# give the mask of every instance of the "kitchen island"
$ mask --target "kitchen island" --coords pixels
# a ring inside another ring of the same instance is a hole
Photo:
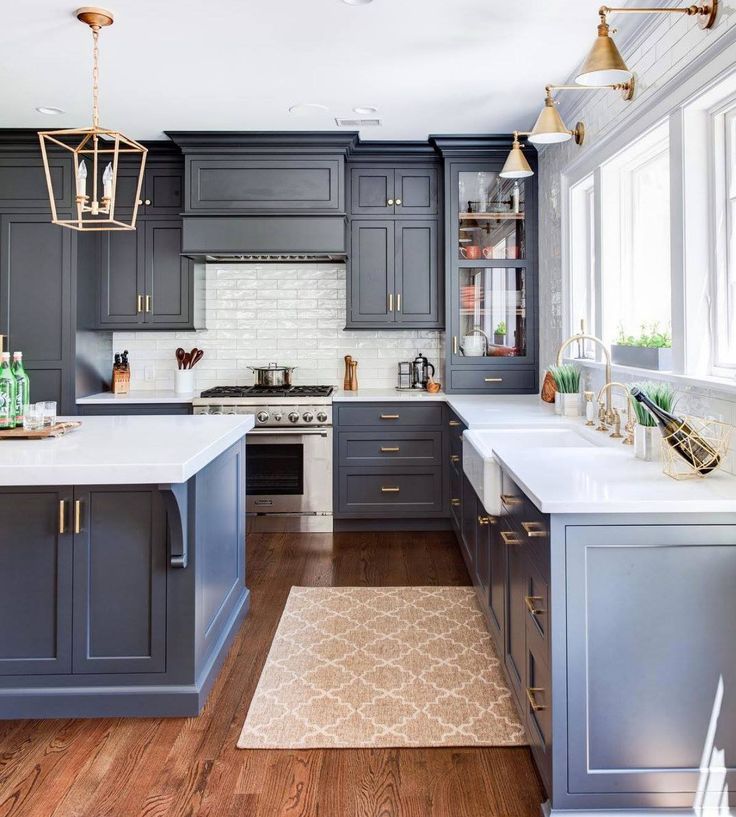
[[[232,639],[250,604],[245,582],[245,435],[255,424],[252,415],[233,416],[85,417],[79,429],[59,439],[0,441],[0,718],[135,716],[188,716],[200,713]]]

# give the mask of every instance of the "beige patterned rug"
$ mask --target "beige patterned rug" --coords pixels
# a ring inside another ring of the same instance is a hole
[[[472,587],[316,588],[292,588],[238,742],[238,748],[320,748],[480,746],[524,745],[526,740]]]

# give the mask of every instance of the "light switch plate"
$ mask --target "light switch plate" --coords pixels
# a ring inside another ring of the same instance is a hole
[[[145,382],[153,382],[155,379],[155,366],[145,366],[144,369],[144,378]]]

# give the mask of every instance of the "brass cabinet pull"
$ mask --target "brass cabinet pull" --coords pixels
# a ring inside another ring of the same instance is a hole
[[[493,523],[495,523],[495,519],[491,516],[487,516],[479,515],[477,519],[479,525],[483,526],[487,526]]]
[[[546,705],[539,704],[536,700],[536,693],[542,693],[546,690],[544,688],[530,687],[526,687],[526,695],[530,706],[533,711],[541,711],[546,709]]]
[[[389,420],[400,419],[400,415],[398,414],[381,414],[379,419],[385,420]]]
[[[453,354],[457,355],[458,353],[458,343],[457,336],[453,336]]]
[[[152,203],[150,199],[146,199],[144,203],[146,204],[144,205],[151,205],[151,203]]]
[[[538,522],[522,522],[521,525],[529,538],[542,538],[547,536],[547,532],[544,526]]]
[[[388,310],[389,312],[393,312],[393,293],[388,293]]]
[[[531,596],[527,595],[525,598],[525,603],[530,614],[534,616],[540,615],[546,612],[545,610],[536,606],[536,602],[540,602],[544,599],[540,596]]]
[[[58,517],[58,533],[63,535],[66,531],[66,500],[59,500]]]
[[[459,463],[460,461],[460,456],[458,455],[451,455],[450,458],[450,462],[454,464],[455,463]]]
[[[449,503],[453,506],[460,506],[461,502],[462,501],[458,498],[452,498]]]
[[[400,447],[396,446],[397,447],[381,447],[380,450],[383,453],[387,453],[398,452],[400,451]]]
[[[483,380],[487,383],[498,383],[503,382],[503,378],[501,377],[487,377]]]
[[[396,205],[401,206],[402,202],[402,200],[398,198],[397,197],[396,202],[395,200]]]
[[[151,295],[146,295],[145,298],[145,312],[149,314],[152,310],[152,299]]]
[[[73,532],[78,535],[81,531],[81,500],[75,500],[74,505],[74,528]]]
[[[387,206],[393,206],[394,204],[394,199],[391,199],[391,198],[387,200]]]
[[[501,494],[501,500],[505,506],[512,507],[521,504],[522,501],[520,497],[506,494]]]
[[[520,536],[516,532],[508,531],[501,531],[501,536],[504,543],[508,545],[521,545],[523,541]]]
[[[455,420],[450,420],[449,422],[449,426],[452,427],[458,427],[462,424],[459,421]]]
[[[137,312],[141,314],[144,310],[144,299],[143,295],[139,294],[138,296],[137,294]]]
[[[400,487],[396,486],[382,486],[380,490],[384,493],[399,493],[400,491]]]
[[[396,311],[399,312],[401,311],[401,293],[397,293],[396,296]]]

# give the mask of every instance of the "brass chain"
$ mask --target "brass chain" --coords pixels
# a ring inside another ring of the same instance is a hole
[[[99,127],[99,113],[98,108],[99,86],[99,67],[98,62],[99,58],[98,41],[99,27],[93,25],[92,29],[93,39],[93,125],[95,128]]]

